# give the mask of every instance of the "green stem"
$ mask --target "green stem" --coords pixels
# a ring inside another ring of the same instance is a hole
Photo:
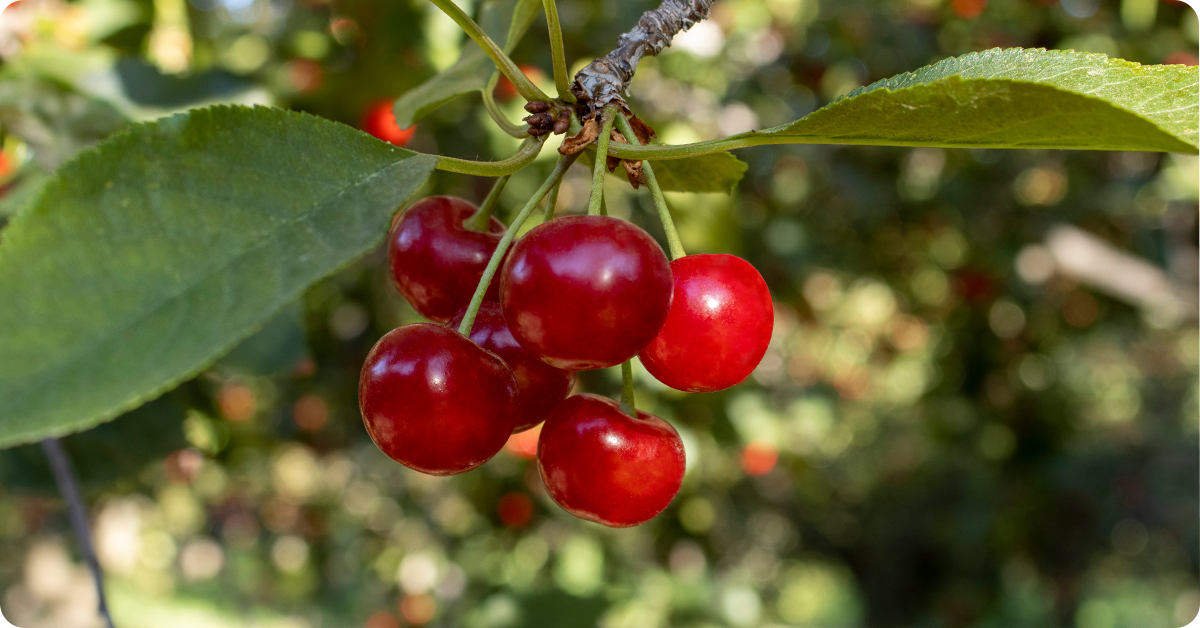
[[[491,162],[486,162],[467,160],[443,156],[438,156],[436,169],[444,171],[479,176],[497,177],[512,174],[522,169],[534,161],[544,144],[544,138],[529,137],[522,144],[516,153],[507,159]]]
[[[576,155],[561,157],[549,176],[515,217],[497,246],[483,274],[471,300],[459,329],[463,335],[469,336],[479,309],[492,279],[497,271],[501,261],[522,225],[576,159]]]
[[[601,118],[602,124],[596,144],[596,152],[593,170],[593,177],[589,202],[588,215],[600,215],[603,196],[603,183],[606,170],[606,157],[608,152],[612,130],[616,116],[614,107],[610,106],[602,110]]]
[[[620,410],[637,419],[637,413],[635,403],[632,370],[632,359],[621,364],[622,378],[622,393],[620,405]]]
[[[476,212],[471,216],[464,220],[462,224],[464,228],[473,231],[485,233],[489,231],[490,220],[500,196],[512,175],[505,175],[498,178],[487,196]]]
[[[481,93],[485,109],[496,124],[506,133],[517,138],[523,138],[529,136],[529,125],[518,124],[511,122],[499,108],[494,99],[494,92],[500,76],[500,72],[493,72],[492,76],[487,85]]]
[[[471,39],[475,41],[493,61],[496,66],[512,83],[518,92],[528,101],[550,101],[549,97],[545,94],[523,74],[517,66],[491,38],[459,7],[451,0],[431,0],[434,4],[459,25]]]
[[[570,90],[570,81],[567,72],[562,34],[555,0],[543,0],[543,4],[548,26],[552,57],[553,73],[558,94],[560,100],[567,103],[572,103],[576,100]]]
[[[818,144],[825,143],[856,143],[851,140],[831,140],[831,138],[817,138],[789,135],[768,135],[763,132],[751,132],[719,139],[687,144],[665,146],[622,144],[613,147],[612,155],[623,159],[640,160],[664,160],[688,158],[754,146],[771,144],[810,143]],[[875,144],[880,142],[859,142]]]
[[[681,258],[686,255],[678,236],[675,226],[664,196],[650,162],[643,160],[642,167],[653,199],[665,232],[672,260]],[[624,115],[617,115],[618,129],[630,143],[640,143],[629,122]]]
[[[561,186],[561,180],[556,182],[549,195],[547,202],[543,219],[543,222],[547,222],[551,220],[554,215]]]
[[[995,142],[967,142],[954,143],[923,140],[892,140],[875,137],[852,137],[820,135],[799,135],[787,134],[789,124],[777,127],[744,133],[723,138],[688,144],[660,146],[650,145],[615,144],[611,150],[612,156],[630,160],[665,160],[689,158],[755,146],[790,144],[823,144],[916,147],[978,148],[1015,148],[1012,144],[1003,144]],[[1018,148],[1040,148],[1033,145],[1023,145]]]

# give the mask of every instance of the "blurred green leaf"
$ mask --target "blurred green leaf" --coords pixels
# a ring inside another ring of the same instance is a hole
[[[0,295],[24,295],[0,300],[0,447],[82,430],[139,405],[197,372],[255,330],[309,286],[379,244],[395,209],[430,176],[437,159],[387,145],[348,127],[303,114],[275,109],[216,107],[138,125],[83,154],[59,170],[35,204],[15,217],[0,241]]]
[[[521,620],[516,624],[521,628],[539,628],[547,626],[558,628],[590,628],[597,625],[608,606],[604,599],[592,597],[580,597],[559,591],[550,590],[522,596],[519,601]]]
[[[481,48],[472,43],[468,43],[460,58],[454,65],[429,79],[403,95],[394,104],[394,114],[398,125],[402,128],[407,128],[455,97],[484,89],[496,68]],[[478,22],[487,34],[495,40],[500,39],[508,28],[504,51],[509,54],[526,32],[541,9],[541,4],[536,0],[495,0],[483,5]]]
[[[241,342],[219,360],[218,365],[249,375],[268,376],[278,376],[287,374],[302,360],[309,355],[303,323],[302,305],[297,301],[286,306],[258,331]]]
[[[7,75],[0,83],[0,126],[8,133],[21,138],[32,147],[36,164],[47,171],[52,171],[69,158],[129,124],[129,120],[112,104],[71,90],[67,87],[47,78],[20,73],[16,70],[8,68],[15,76]]]
[[[1101,55],[1064,50],[996,49],[952,58],[866,86],[790,125],[742,136],[800,136],[822,143],[1163,151],[1197,153],[1199,130],[1197,126],[1200,67],[1179,65],[1142,65]]]
[[[408,128],[427,115],[454,98],[462,95],[476,92],[485,87],[488,80],[495,68],[491,61],[483,51],[472,44],[454,65],[406,93],[396,100],[394,107],[394,113],[397,125],[402,128]]]
[[[742,178],[748,166],[738,158],[728,153],[715,153],[686,159],[653,161],[652,166],[661,188],[665,191],[690,192],[709,192],[730,193]]]
[[[10,217],[15,215],[34,200],[35,196],[40,192],[51,177],[43,170],[35,166],[30,166],[25,169],[11,185],[9,189],[0,196],[0,217]]]
[[[180,108],[206,101],[211,102],[217,99],[231,97],[254,87],[253,80],[219,69],[180,76],[165,74],[153,65],[139,59],[121,58],[115,64],[113,70],[120,83],[122,92],[133,104],[143,107],[170,108]]]
[[[62,442],[84,487],[103,488],[118,479],[135,476],[147,463],[189,446],[182,429],[186,408],[168,395],[143,405],[107,423],[86,431],[64,437]],[[43,452],[35,443],[0,451],[0,483],[6,488],[58,494],[56,484]]]

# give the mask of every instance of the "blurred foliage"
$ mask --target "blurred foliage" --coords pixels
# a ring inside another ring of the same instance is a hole
[[[163,401],[180,409],[151,417],[155,404],[67,442],[91,495],[98,548],[119,626],[604,626],[844,626],[1153,628],[1186,624],[1200,607],[1200,532],[1197,525],[1200,341],[1194,311],[1113,289],[1102,277],[1074,272],[1048,234],[1070,223],[1143,263],[1195,302],[1198,162],[1192,157],[1146,154],[785,146],[738,151],[749,167],[734,195],[670,193],[688,252],[732,252],[761,269],[777,300],[778,326],[767,357],[748,383],[720,394],[686,395],[664,388],[638,369],[638,405],[676,424],[687,445],[689,470],[679,497],[664,514],[638,529],[609,530],[569,517],[546,498],[522,438],[474,473],[436,479],[410,472],[379,454],[361,427],[356,401],[358,368],[376,337],[416,316],[390,286],[381,250],[308,291],[297,308]],[[456,61],[465,38],[427,2],[246,0],[23,0],[0,17],[0,181],[8,195],[36,193],[36,178],[122,124],[216,101],[293,107],[356,126],[370,103],[398,96]],[[1196,63],[1197,16],[1182,3],[1150,0],[717,0],[712,16],[638,71],[630,102],[667,143],[690,141],[788,122],[859,86],[953,55],[999,46],[1074,48],[1146,63]],[[11,450],[0,461],[0,607],[22,627],[94,625],[92,596],[60,504],[30,450]],[[466,157],[506,155],[516,143],[493,127],[474,96],[463,96],[421,121],[411,148]],[[652,2],[565,0],[560,6],[568,57],[580,65],[605,52]],[[648,195],[611,176],[608,209],[661,235]],[[547,89],[550,53],[541,17],[513,55]],[[502,214],[519,208],[553,163],[550,149],[533,170],[513,177],[501,200]],[[429,190],[481,200],[491,182],[439,172]],[[578,166],[564,180],[559,211],[579,212],[587,197],[588,173]],[[616,395],[618,374],[592,371],[581,378],[584,390]],[[156,449],[169,425],[181,425],[187,444]],[[501,102],[515,120],[520,102]]]

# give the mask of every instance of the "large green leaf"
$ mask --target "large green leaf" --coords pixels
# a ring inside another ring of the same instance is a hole
[[[653,161],[652,166],[661,188],[666,191],[689,192],[711,192],[730,193],[741,179],[748,168],[747,164],[728,153],[715,153],[685,159]]]
[[[459,59],[455,64],[404,94],[394,103],[394,114],[398,125],[403,128],[408,127],[455,97],[483,90],[496,68],[484,51],[473,43],[467,43]],[[492,39],[498,41],[506,33],[504,51],[509,54],[528,29],[538,14],[541,4],[539,0],[491,0],[481,8],[478,23]]]
[[[1198,145],[1198,108],[1200,67],[1179,65],[1147,66],[1101,55],[1059,50],[996,49],[953,58],[864,87],[792,124],[744,136],[798,136],[814,142],[829,143],[1167,151],[1196,153]]]
[[[437,159],[387,145],[346,126],[302,114],[273,109],[220,107],[204,109],[129,128],[65,164],[31,205],[16,216],[0,237],[0,447],[87,428],[136,406],[189,377],[251,333],[313,283],[379,244],[396,209],[432,172]]]

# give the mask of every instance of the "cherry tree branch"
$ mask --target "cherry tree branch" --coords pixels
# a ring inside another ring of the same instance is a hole
[[[658,8],[644,13],[639,20],[636,27],[619,37],[617,48],[602,58],[597,59],[577,73],[570,90],[579,100],[584,101],[590,112],[596,112],[611,104],[618,104],[624,111],[628,110],[623,98],[642,58],[659,54],[663,48],[668,46],[675,35],[708,18],[713,0],[664,0]]]
[[[107,605],[104,587],[103,575],[93,547],[86,509],[71,462],[60,442],[53,437],[41,441],[42,449],[47,458],[57,485],[66,505],[70,522],[80,547],[84,560],[92,574],[98,597],[98,612],[107,628],[113,628],[113,624]]]

